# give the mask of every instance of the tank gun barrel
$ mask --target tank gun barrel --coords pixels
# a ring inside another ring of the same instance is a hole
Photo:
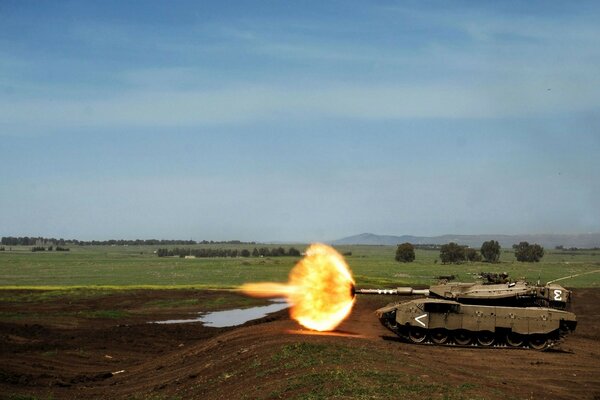
[[[425,296],[429,295],[429,289],[414,289],[411,287],[399,287],[395,289],[354,289],[354,294],[365,294],[388,295],[399,295],[403,296],[418,295],[425,295]]]

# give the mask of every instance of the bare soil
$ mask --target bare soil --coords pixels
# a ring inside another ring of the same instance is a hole
[[[558,348],[543,352],[529,350],[438,347],[403,343],[381,325],[372,311],[396,299],[382,296],[360,296],[351,315],[334,333],[317,334],[301,329],[284,311],[232,328],[209,328],[197,323],[173,325],[147,324],[149,320],[186,317],[192,309],[157,310],[156,315],[130,314],[122,318],[101,318],[84,319],[72,316],[73,309],[87,310],[126,307],[131,309],[152,299],[197,297],[204,300],[227,293],[180,291],[146,291],[122,292],[106,297],[85,299],[69,304],[56,299],[48,302],[28,304],[29,317],[3,320],[0,324],[0,397],[16,399],[116,399],[129,398],[133,399],[342,398],[441,398],[600,399],[600,289],[576,289],[573,309],[579,320],[577,330]],[[50,322],[39,315],[64,310],[70,311]],[[19,304],[1,303],[0,312],[19,311]]]

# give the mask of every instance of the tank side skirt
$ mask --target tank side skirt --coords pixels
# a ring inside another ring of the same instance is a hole
[[[443,314],[427,313],[427,316],[423,315],[424,311],[420,306],[411,311],[407,310],[390,310],[385,313],[380,314],[380,322],[402,339],[413,344],[460,347],[511,348],[529,349],[528,339],[544,335],[547,340],[546,346],[535,350],[546,350],[559,344],[565,335],[559,329],[559,321],[554,320],[550,321],[555,327],[550,331],[529,330],[531,318],[526,317],[520,321],[507,322],[497,321],[498,311],[500,311],[500,319],[516,320],[518,316],[507,314],[502,316],[502,310],[496,310],[497,307],[489,306],[472,306],[472,312],[456,314],[451,313]],[[477,332],[491,332],[495,337],[495,343],[490,346],[481,346],[476,339],[467,345],[461,345],[455,342],[452,338],[453,333],[461,329],[470,332],[475,339]],[[524,334],[525,340],[522,345],[513,347],[506,344],[505,336],[511,332],[521,333],[514,329],[516,325],[527,325],[527,330]],[[437,329],[442,329],[447,332],[449,338],[446,343],[434,343],[431,338],[431,333]],[[409,336],[409,331],[412,327],[423,330],[427,333],[426,339],[416,344]],[[465,324],[461,321],[450,322],[453,316],[463,320],[465,315],[472,321],[480,321],[469,324]],[[410,320],[414,319],[422,325],[424,320],[428,323],[423,327],[418,326]],[[529,309],[531,316],[535,311],[539,315],[540,309]],[[401,311],[399,316],[395,315],[397,311]],[[454,329],[446,329],[449,325]],[[418,312],[422,314],[417,316]]]
[[[462,345],[455,343],[452,339],[452,335],[453,331],[448,331],[449,340],[445,343],[434,343],[431,339],[431,334],[433,330],[427,330],[427,337],[423,342],[417,343],[411,341],[408,335],[408,331],[406,327],[392,326],[387,323],[383,323],[384,326],[393,332],[404,341],[413,345],[419,345],[444,346],[462,348],[473,348],[496,349],[503,349],[528,350],[532,349],[528,344],[528,335],[526,335],[526,339],[522,345],[517,347],[513,347],[506,344],[501,335],[496,335],[497,339],[492,346],[481,346],[475,339],[469,345]],[[564,337],[563,335],[556,335],[553,331],[549,336],[545,347],[537,350],[544,351],[549,349],[558,345],[563,341]]]

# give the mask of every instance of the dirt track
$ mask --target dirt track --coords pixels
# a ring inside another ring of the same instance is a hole
[[[32,394],[40,398],[196,398],[200,399],[237,398],[496,398],[600,399],[600,290],[575,290],[574,311],[578,314],[579,323],[576,333],[568,337],[558,350],[543,352],[503,349],[471,349],[412,345],[397,341],[375,318],[373,311],[393,298],[360,296],[351,317],[332,334],[318,335],[303,331],[283,311],[237,328],[205,328],[200,324],[166,325],[147,324],[142,316],[121,320],[99,319],[84,325],[65,318],[51,324],[35,324],[27,320],[0,323],[0,391],[6,399],[17,394]],[[128,304],[163,296],[163,292],[147,291],[117,295],[127,297]],[[60,309],[60,302],[42,307],[42,314],[47,307]],[[216,294],[206,292],[193,295],[208,297]],[[179,292],[178,296],[188,296],[193,293]]]

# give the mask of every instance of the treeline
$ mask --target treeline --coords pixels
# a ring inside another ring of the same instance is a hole
[[[10,236],[8,237],[2,237],[0,240],[0,244],[4,245],[13,246],[18,246],[16,245],[25,246],[29,246],[45,244],[49,243],[54,245],[57,244],[65,245],[68,241],[61,239],[51,239],[40,237],[14,237]]]
[[[36,247],[32,247],[31,251],[34,252],[49,251],[53,251],[53,250],[58,252],[65,251],[71,251],[69,250],[71,249],[59,246],[56,246],[55,250],[52,245],[46,248],[47,247],[42,246],[34,246]]]
[[[500,262],[501,247],[498,241],[491,240],[483,243],[479,251],[475,249],[452,242],[439,246],[440,253],[439,257],[443,264],[452,263],[475,262],[483,261],[493,263]],[[538,244],[530,244],[527,242],[521,242],[512,246],[517,260],[521,262],[539,262],[544,255],[544,248]],[[409,243],[402,243],[397,246],[395,260],[401,262],[412,262],[415,258],[415,254],[414,249],[418,247]]]
[[[200,258],[215,257],[263,257],[300,256],[301,252],[292,246],[287,250],[281,247],[275,248],[270,248],[262,247],[260,248],[255,248],[251,251],[247,249],[237,250],[239,249],[209,248],[192,249],[188,248],[176,248],[172,249],[164,248],[160,248],[156,251],[157,257],[167,257],[180,256],[178,257],[192,256]]]
[[[497,241],[483,242],[480,252],[475,249],[452,242],[442,245],[414,245],[407,242],[398,245],[395,256],[396,261],[401,262],[411,262],[415,260],[415,248],[441,251],[439,256],[443,264],[449,263],[476,262],[484,260],[488,262],[497,262],[500,254],[500,246]]]
[[[575,247],[571,247],[567,248],[561,245],[557,246],[555,246],[555,250],[568,251],[572,251],[570,252],[577,251],[596,250],[600,250],[600,247],[582,248]]]
[[[84,246],[87,245],[147,245],[151,246],[162,245],[184,245],[207,244],[244,244],[255,245],[257,242],[244,242],[239,240],[221,241],[212,241],[204,240],[200,241],[188,240],[174,240],[152,239],[137,239],[133,240],[117,239],[105,240],[101,241],[97,240],[85,241],[74,239],[35,237],[2,237],[0,241],[0,245],[17,246],[39,246],[58,245],[63,246],[67,244]]]

